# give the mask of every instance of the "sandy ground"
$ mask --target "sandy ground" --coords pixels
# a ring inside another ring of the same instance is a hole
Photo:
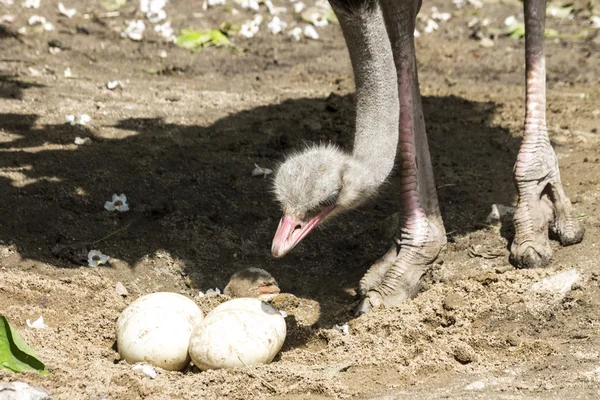
[[[255,39],[235,38],[246,53],[211,48],[195,54],[164,42],[151,28],[141,43],[121,38],[119,33],[136,14],[137,4],[127,5],[116,18],[84,19],[80,13],[102,10],[95,2],[72,1],[69,5],[81,11],[72,20],[57,15],[57,0],[43,0],[40,10],[23,8],[19,2],[2,10],[16,19],[1,26],[0,73],[0,309],[45,362],[52,375],[0,373],[0,381],[24,380],[45,389],[57,399],[161,399],[490,398],[586,399],[600,397],[600,296],[598,262],[600,255],[600,144],[600,38],[583,11],[572,20],[549,19],[548,26],[566,33],[588,32],[587,38],[548,39],[548,125],[561,167],[563,183],[588,231],[582,244],[564,249],[554,242],[555,257],[545,270],[515,270],[508,262],[508,247],[513,234],[509,216],[499,227],[485,224],[492,203],[511,204],[516,197],[510,176],[520,140],[524,110],[523,42],[500,36],[491,48],[482,47],[466,24],[475,16],[501,28],[507,15],[521,15],[518,3],[488,1],[481,10],[440,1],[426,2],[422,12],[429,15],[433,5],[453,14],[439,29],[416,40],[424,107],[442,210],[450,242],[442,262],[431,268],[422,294],[396,308],[379,310],[353,320],[356,284],[368,266],[388,249],[395,193],[388,187],[376,201],[329,224],[280,261],[270,256],[270,242],[281,214],[270,192],[271,178],[250,177],[254,164],[272,168],[288,153],[308,142],[332,141],[348,149],[352,142],[354,110],[352,73],[338,26],[319,27],[320,40],[295,42],[286,35],[273,36],[264,25]],[[288,337],[281,353],[271,365],[225,371],[160,372],[155,380],[136,373],[116,353],[114,323],[120,312],[137,296],[156,291],[174,291],[190,296],[207,312],[225,297],[198,297],[198,290],[224,286],[233,272],[251,266],[265,268],[274,275],[287,295],[277,302],[288,314]],[[174,1],[165,8],[175,28],[214,27],[224,21],[242,22],[253,13],[226,14],[221,6],[207,9]],[[573,268],[582,276],[564,297],[536,292],[530,286],[544,278]],[[16,34],[32,14],[43,15],[56,25],[53,32]],[[90,247],[112,256],[111,265],[95,268],[77,265]],[[131,211],[111,214],[102,207],[113,193],[126,193]],[[84,127],[65,124],[65,114],[89,113],[92,121]],[[44,317],[49,328],[30,331],[24,321]],[[76,136],[91,136],[93,144],[79,147],[72,143]],[[126,299],[115,293],[116,282],[122,282],[130,293]],[[107,81],[123,80],[124,90],[107,90]],[[350,327],[347,337],[331,327],[346,321]],[[49,43],[63,48],[61,54],[49,54]],[[482,381],[483,389],[467,390],[467,384]],[[72,70],[72,79],[63,78],[67,66]]]

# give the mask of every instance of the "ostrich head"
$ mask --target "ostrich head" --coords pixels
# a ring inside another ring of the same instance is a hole
[[[272,243],[272,254],[276,257],[282,257],[295,247],[307,234],[324,221],[341,212],[357,207],[375,193],[376,185],[372,184],[368,171],[361,161],[331,145],[322,145],[309,148],[303,152],[290,156],[279,168],[275,177],[274,192],[283,209],[283,214]]]

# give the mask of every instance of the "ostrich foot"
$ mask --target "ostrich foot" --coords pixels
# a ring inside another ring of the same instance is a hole
[[[521,189],[517,208],[514,216],[515,232],[515,237],[511,246],[510,260],[515,266],[523,268],[531,268],[542,267],[548,264],[552,254],[548,234],[549,230],[553,232],[563,246],[576,244],[582,241],[585,230],[581,224],[574,216],[574,211],[570,201],[565,193],[558,177],[558,167],[555,162],[556,158],[552,152],[553,163],[548,165],[553,166],[548,174],[549,178],[540,180],[534,179],[530,180],[524,179],[517,183],[517,187]]]
[[[414,297],[419,291],[421,287],[421,279],[432,263],[436,260],[446,244],[446,239],[443,228],[433,230],[429,224],[427,240],[412,243],[407,240],[398,240],[398,244],[391,247],[385,255],[372,265],[360,282],[359,293],[363,299],[355,311],[355,317],[381,306],[393,307],[410,298]],[[435,231],[440,233],[431,234]]]

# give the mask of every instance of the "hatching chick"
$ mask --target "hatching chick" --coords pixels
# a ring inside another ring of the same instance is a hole
[[[252,267],[237,272],[233,275],[224,290],[224,294],[233,298],[249,297],[253,298],[257,298],[264,301],[270,301],[281,292],[276,281],[268,272],[262,269]]]

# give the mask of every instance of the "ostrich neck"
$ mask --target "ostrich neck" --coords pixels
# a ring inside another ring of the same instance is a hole
[[[356,92],[356,130],[353,153],[354,160],[360,163],[369,173],[363,183],[367,189],[376,190],[384,182],[394,166],[398,139],[399,113],[399,102],[397,88],[397,76],[391,46],[385,28],[383,16],[376,2],[373,7],[353,12],[350,16],[347,12],[339,20],[347,44],[354,73]]]

